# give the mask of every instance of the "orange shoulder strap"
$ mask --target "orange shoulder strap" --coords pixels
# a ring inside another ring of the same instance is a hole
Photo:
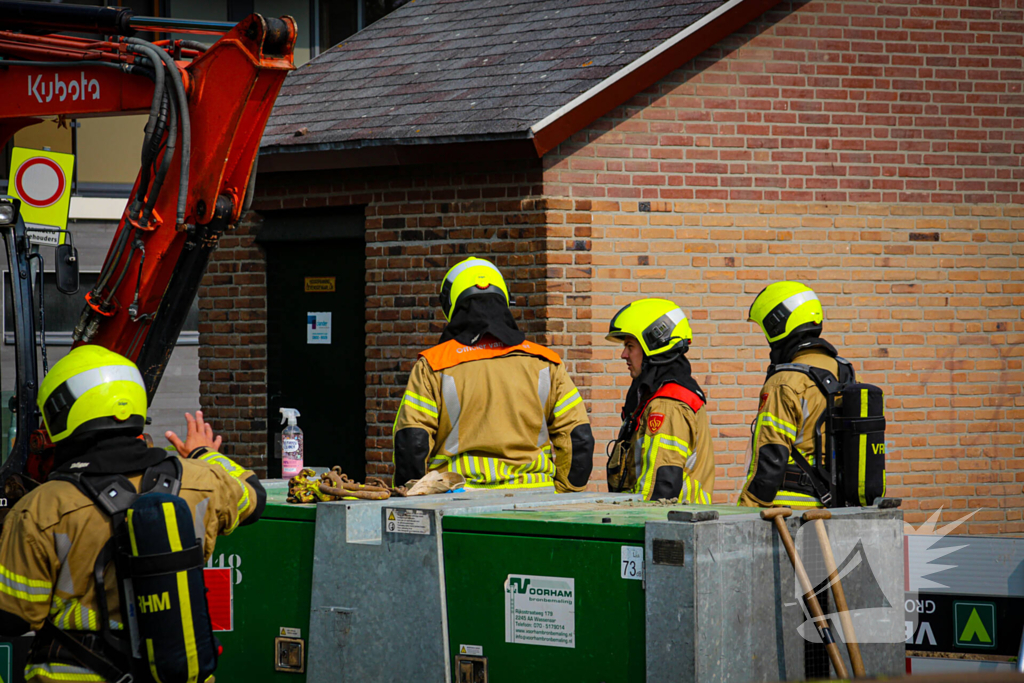
[[[418,355],[426,359],[433,370],[438,371],[453,367],[464,362],[503,356],[516,352],[524,353],[545,359],[556,364],[561,364],[561,360],[558,354],[537,343],[527,341],[515,346],[507,346],[498,341],[493,340],[472,346],[464,345],[453,339],[422,352]]]

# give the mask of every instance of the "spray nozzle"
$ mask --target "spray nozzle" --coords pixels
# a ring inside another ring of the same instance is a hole
[[[297,419],[300,415],[300,413],[297,409],[283,408],[279,408],[280,412],[282,416],[281,420],[281,424],[286,424],[293,426],[297,425]]]

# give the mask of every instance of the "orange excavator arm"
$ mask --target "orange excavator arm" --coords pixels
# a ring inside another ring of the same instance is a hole
[[[263,130],[286,74],[292,69],[297,26],[290,17],[275,19],[253,14],[230,29],[211,46],[187,40],[147,42],[131,36],[141,25],[152,31],[168,20],[141,21],[126,9],[0,0],[5,30],[0,31],[0,89],[6,96],[0,115],[0,145],[18,130],[47,117],[149,112],[140,171],[94,290],[85,294],[82,315],[73,335],[77,344],[96,343],[131,358],[141,368],[151,401],[220,236],[237,224],[251,198],[256,159]],[[26,467],[29,433],[40,439],[34,401],[38,384],[34,349],[19,351],[18,434],[12,456],[0,471],[0,484]],[[11,226],[5,233],[12,275],[24,271],[17,249],[27,250],[27,241]],[[96,40],[53,34],[39,35],[40,29],[98,33]],[[20,315],[23,326],[33,325],[33,315]],[[188,31],[180,22],[163,30]],[[35,339],[23,331],[17,338]]]

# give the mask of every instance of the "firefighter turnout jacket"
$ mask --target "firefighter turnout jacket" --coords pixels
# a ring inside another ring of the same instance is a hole
[[[758,413],[752,426],[751,457],[747,479],[737,504],[744,506],[822,507],[810,483],[809,477],[796,464],[792,456],[793,451],[801,453],[810,465],[816,465],[814,458],[814,427],[826,407],[826,398],[808,375],[794,371],[780,371],[768,378],[761,391]],[[809,349],[795,354],[791,362],[822,368],[838,376],[838,363],[831,355],[819,349]]]
[[[675,383],[669,383],[660,388],[642,410],[627,452],[621,453],[625,457],[623,472],[625,478],[624,489],[642,495],[644,500],[672,499],[682,503],[710,504],[714,485],[714,457],[706,408],[699,396]]]
[[[111,536],[111,521],[71,482],[52,479],[28,493],[14,506],[6,518],[0,538],[0,610],[19,616],[37,632],[46,619],[67,632],[98,632],[100,613],[93,573],[97,557]],[[257,491],[246,480],[255,475],[220,453],[208,452],[196,459],[183,460],[180,494],[193,512],[196,537],[203,548],[206,561],[213,554],[216,536],[232,533],[241,523],[255,521],[261,509]],[[101,677],[89,669],[64,661],[35,661],[25,668],[26,681],[103,681]],[[111,629],[117,631],[125,629],[113,561],[107,569],[104,582]],[[143,473],[126,474],[138,491]]]
[[[465,477],[468,489],[536,489],[553,487],[560,492],[582,490],[587,484],[592,467],[593,439],[587,413],[581,397],[556,353],[531,341],[510,347],[486,335],[482,342],[470,347],[452,339],[421,353],[412,370],[394,422],[394,460],[397,484],[422,477],[429,470],[455,471]]]

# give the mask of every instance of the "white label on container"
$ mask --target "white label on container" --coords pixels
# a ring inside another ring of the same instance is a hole
[[[430,523],[429,512],[425,510],[391,509],[385,509],[385,527],[388,532],[409,534],[430,535]]]
[[[505,599],[505,642],[512,643],[571,648],[575,648],[575,601],[574,578],[568,578],[509,574],[504,583]]]
[[[476,645],[463,645],[465,644],[459,646],[459,654],[473,656],[483,656],[483,650],[482,646]]]
[[[284,453],[290,453],[297,452],[299,448],[299,443],[297,439],[289,438],[285,438],[283,441],[283,446],[282,448]]]
[[[297,628],[284,627],[280,627],[279,633],[280,637],[284,637],[297,639],[301,639],[301,629]]]
[[[644,548],[632,546],[621,546],[621,578],[628,579],[642,580],[644,571]]]

